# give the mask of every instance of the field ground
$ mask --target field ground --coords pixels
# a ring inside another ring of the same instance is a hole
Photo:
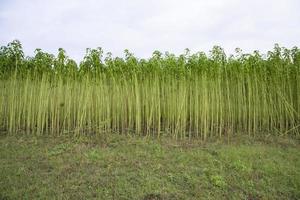
[[[166,199],[300,199],[300,144],[299,139],[273,137],[255,138],[239,137],[233,140],[200,142],[176,141],[169,139],[151,139],[114,135],[96,138],[81,137],[81,138],[56,137],[6,136],[2,135],[0,139],[0,199],[136,199],[155,200]]]

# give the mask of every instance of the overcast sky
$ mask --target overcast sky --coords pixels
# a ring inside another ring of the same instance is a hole
[[[233,53],[235,48],[239,47],[248,52],[256,49],[265,52],[273,48],[274,42],[287,47],[300,46],[300,0],[249,0],[245,1],[239,0],[187,0],[183,1],[167,0],[61,0],[0,0],[0,45],[5,45],[14,39],[18,39],[22,42],[26,55],[33,55],[34,49],[41,48],[56,55],[58,47],[63,47],[69,56],[79,61],[83,56],[87,47],[103,47],[106,52],[110,51],[116,56],[123,56],[123,50],[127,48],[137,56],[145,58],[149,57],[154,50],[169,51],[178,54],[183,52],[185,48],[190,48],[192,52],[201,51],[207,52],[215,45],[220,45],[229,53]]]

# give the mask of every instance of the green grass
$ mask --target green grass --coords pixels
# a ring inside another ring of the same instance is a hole
[[[258,138],[254,137],[236,137],[232,139],[202,142],[201,140],[183,141],[162,138],[158,140],[146,138],[123,136],[114,134],[110,136],[73,138],[61,137],[4,136],[0,137],[0,199],[153,199],[281,199],[300,199],[300,145],[297,139],[273,137]]]

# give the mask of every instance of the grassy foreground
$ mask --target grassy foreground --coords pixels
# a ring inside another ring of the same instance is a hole
[[[298,139],[278,138],[241,138],[233,140],[204,142],[199,140],[190,142],[186,141],[176,141],[168,139],[157,140],[124,136],[113,136],[98,138],[82,138],[78,139],[63,137],[51,137],[1,136],[0,141],[0,199],[148,199],[284,199],[300,199],[300,145]]]

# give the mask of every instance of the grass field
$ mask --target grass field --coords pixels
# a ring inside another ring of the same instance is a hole
[[[208,141],[204,142],[199,140],[187,141],[176,141],[169,138],[154,139],[123,136],[115,134],[108,136],[87,138],[83,137],[77,139],[64,137],[1,136],[0,143],[0,199],[137,199],[171,199],[291,199],[300,199],[300,149],[299,139],[294,139],[278,137],[251,138],[243,136],[232,139]]]

